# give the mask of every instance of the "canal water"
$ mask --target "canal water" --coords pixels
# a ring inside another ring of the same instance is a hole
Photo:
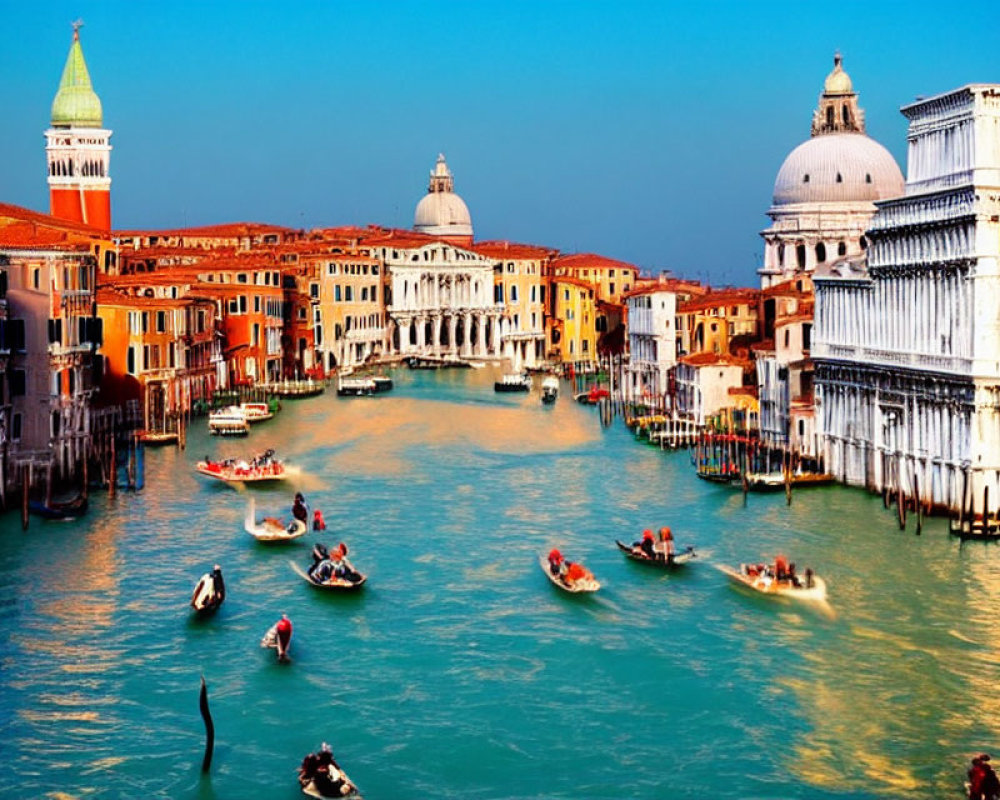
[[[958,798],[968,757],[1000,744],[998,601],[1000,548],[951,540],[940,520],[903,533],[877,497],[838,487],[801,491],[787,507],[784,495],[750,497],[696,480],[687,453],[666,453],[636,441],[620,421],[603,429],[594,409],[572,403],[568,383],[555,407],[543,407],[537,395],[496,395],[489,370],[396,373],[396,390],[376,398],[295,400],[243,441],[221,441],[192,430],[187,450],[148,450],[144,492],[93,496],[90,515],[74,524],[34,520],[24,534],[14,513],[0,520],[1,797],[295,798],[301,756],[326,741],[368,800],[511,798]],[[284,546],[262,546],[241,530],[249,492],[210,482],[191,471],[195,460],[257,451],[273,446],[300,474],[284,489],[252,490],[259,514],[287,515],[295,488],[323,512],[330,530]],[[746,596],[712,566],[768,558],[780,552],[828,579],[830,609],[815,609]],[[348,542],[352,560],[370,579],[358,596],[331,596],[304,583],[290,563],[306,566],[313,540]],[[696,564],[671,576],[625,560],[612,543],[665,523],[700,552]],[[588,566],[604,586],[595,597],[560,594],[543,576],[536,557],[554,546]],[[194,583],[215,563],[222,565],[229,594],[216,617],[196,621],[187,606]],[[283,611],[295,623],[291,664],[280,666],[258,640]],[[207,681],[217,740],[211,773],[199,774],[205,733],[198,709],[199,677]]]

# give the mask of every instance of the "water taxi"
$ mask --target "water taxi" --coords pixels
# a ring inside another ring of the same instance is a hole
[[[263,453],[248,460],[242,459],[228,459],[221,461],[206,460],[197,462],[195,469],[200,474],[229,483],[255,483],[281,481],[287,479],[285,465],[274,456],[274,451],[269,449]]]
[[[250,426],[242,410],[236,405],[209,413],[208,428],[213,435],[234,436],[248,435]]]
[[[532,386],[532,378],[526,373],[505,373],[500,380],[494,383],[495,392],[529,392]]]
[[[545,404],[553,404],[557,400],[559,389],[559,379],[554,376],[548,376],[543,380],[541,388],[542,390],[542,402]]]
[[[393,380],[386,376],[370,376],[366,377],[338,377],[337,396],[370,396],[390,391],[393,387]]]
[[[735,585],[746,588],[763,595],[774,597],[784,597],[790,599],[821,602],[826,600],[826,585],[822,578],[807,570],[803,578],[787,579],[778,580],[770,566],[761,564],[757,565],[741,564],[737,570],[723,565],[717,565],[718,569],[728,576]]]
[[[274,414],[269,404],[265,402],[245,402],[240,404],[239,408],[248,423],[253,423],[265,421],[273,418]]]

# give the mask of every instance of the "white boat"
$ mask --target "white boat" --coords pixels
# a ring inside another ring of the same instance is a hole
[[[197,473],[229,483],[259,483],[286,480],[286,471],[282,462],[274,457],[273,451],[269,450],[257,457],[250,460],[240,459],[227,459],[223,461],[214,461],[208,460],[196,462],[195,468]]]
[[[369,396],[390,391],[393,387],[392,379],[386,376],[345,377],[338,377],[337,396]]]
[[[826,600],[826,584],[822,578],[810,573],[799,579],[798,585],[786,580],[779,581],[775,579],[772,572],[764,565],[755,565],[741,564],[738,570],[724,565],[716,565],[718,569],[728,576],[735,585],[745,587],[764,595],[775,597],[782,597],[799,600],[822,602]]]
[[[546,404],[550,404],[554,403],[558,396],[559,388],[559,379],[554,376],[547,376],[542,383],[542,402]]]
[[[210,432],[215,435],[247,435],[249,431],[249,424],[243,411],[239,407],[232,406],[210,413],[208,423]]]
[[[495,382],[494,387],[496,392],[529,392],[532,386],[532,378],[526,373],[505,373],[500,381]]]
[[[561,576],[554,575],[550,568],[548,558],[544,555],[540,555],[539,562],[543,571],[552,583],[563,591],[571,593],[592,593],[598,591],[601,587],[600,582],[596,580],[590,571],[584,568],[584,576],[571,581]]]
[[[279,520],[274,518],[265,518],[259,522],[255,518],[255,499],[251,497],[248,504],[247,513],[244,524],[244,529],[259,541],[272,543],[290,541],[303,536],[307,531],[306,523],[294,518],[287,526]]]
[[[244,402],[239,407],[248,423],[252,423],[264,421],[271,419],[274,415],[267,402]]]

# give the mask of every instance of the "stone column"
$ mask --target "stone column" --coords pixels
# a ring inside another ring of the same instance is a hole
[[[399,320],[400,342],[400,354],[406,354],[410,352],[410,320],[407,318],[403,318]]]
[[[477,316],[477,339],[476,356],[483,357],[487,355],[486,347],[486,315],[480,312]]]
[[[438,312],[431,315],[431,354],[436,356],[440,355],[440,334],[441,316]]]
[[[471,326],[472,320],[472,312],[466,311],[463,316],[464,337],[462,347],[462,354],[466,357],[472,356]]]
[[[455,343],[457,324],[457,314],[453,313],[448,313],[449,347],[449,351],[452,353],[457,354],[457,349]]]
[[[492,331],[491,354],[495,357],[499,357],[500,353],[500,314],[495,312],[490,314],[490,318],[492,322]]]

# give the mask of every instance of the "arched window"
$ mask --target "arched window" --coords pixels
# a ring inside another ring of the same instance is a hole
[[[862,250],[866,250],[867,246],[867,241],[865,236],[862,236],[859,241]]]
[[[842,106],[842,116],[844,125],[846,126],[850,124],[850,117],[849,108],[847,104]]]
[[[838,172],[836,175],[836,182],[838,183],[842,183],[843,181],[841,173]]]
[[[785,252],[785,246],[783,243],[778,246],[778,257],[780,266],[784,266]]]
[[[799,244],[796,248],[797,259],[798,265],[800,269],[804,269],[806,264],[806,248],[804,244]]]
[[[845,242],[840,242],[838,245],[838,256],[845,256],[847,248]]]
[[[834,123],[834,110],[832,106],[828,106],[826,110],[827,124],[828,127],[833,127]]]
[[[810,179],[809,174],[805,174],[803,178],[803,183],[808,183]]]
[[[872,182],[872,178],[870,174],[871,173],[866,173],[866,178],[865,176],[866,183],[871,184]]]
[[[815,250],[817,262],[821,263],[826,261],[826,251],[825,244],[821,242],[817,244]]]

